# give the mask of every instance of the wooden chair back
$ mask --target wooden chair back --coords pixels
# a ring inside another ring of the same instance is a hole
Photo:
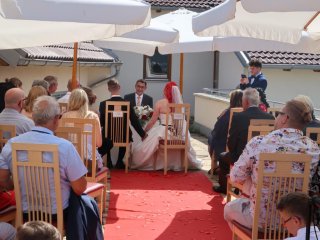
[[[105,122],[105,137],[110,139],[113,141],[113,145],[117,147],[126,147],[125,162],[125,171],[128,172],[129,162],[129,153],[130,149],[129,148],[130,144],[129,139],[130,107],[130,103],[126,101],[106,101],[106,105],[105,114],[106,117]]]
[[[63,103],[60,102],[59,104],[60,108],[60,112],[63,113],[67,112],[68,110],[68,103],[63,102]]]
[[[95,177],[97,172],[96,151],[96,132],[97,130],[96,121],[93,119],[71,118],[64,118],[60,119],[60,125],[64,127],[71,127],[80,128],[80,129],[82,133],[82,146],[81,150],[79,154],[82,158],[84,162],[84,164],[88,169],[89,170],[86,176],[87,181],[94,181],[94,175]],[[71,138],[73,135],[74,141],[76,135],[72,133]]]
[[[288,233],[280,223],[279,211],[276,210],[276,206],[281,197],[291,192],[300,191],[304,193],[308,193],[308,189],[310,176],[310,166],[312,157],[306,154],[278,153],[261,153],[259,158],[258,173],[257,192],[255,209],[253,221],[252,236],[250,239],[258,239],[258,229],[259,217],[261,213],[262,206],[266,204],[266,215],[264,219],[265,223],[263,227],[263,239],[283,239],[288,237]],[[263,189],[268,189],[268,202],[261,201]],[[303,173],[298,173],[294,168],[298,165],[303,165]],[[270,168],[266,167],[271,165],[275,167],[275,171],[270,171]]]
[[[165,135],[163,142],[160,142],[160,148],[164,148],[164,174],[167,174],[168,156],[168,150],[173,149],[178,149],[182,150],[184,154],[184,158],[180,160],[182,160],[182,164],[185,169],[185,174],[188,169],[188,162],[187,155],[189,142],[189,130],[190,108],[190,104],[168,104],[168,110],[166,114]]]
[[[95,119],[66,118],[62,118],[60,121],[60,125],[66,127],[59,127],[56,131],[56,135],[60,137],[64,138],[72,142],[79,154],[88,170],[88,172],[86,175],[86,179],[92,186],[94,182],[95,183],[103,183],[103,190],[101,191],[97,188],[92,188],[96,190],[94,191],[90,190],[88,193],[89,196],[96,198],[97,203],[99,207],[101,221],[102,219],[102,210],[105,209],[106,203],[107,179],[107,168],[102,168],[99,172],[97,166],[96,137],[97,131],[97,127]]]
[[[58,137],[63,138],[71,142],[77,150],[82,160],[83,158],[83,145],[82,128],[78,127],[58,127],[55,132],[55,135]]]
[[[268,134],[274,130],[274,126],[265,126],[259,125],[261,126],[255,126],[249,125],[248,132],[248,143],[253,137],[258,136],[263,136]]]
[[[228,127],[228,137],[226,138],[229,138],[229,133],[231,126],[233,116],[235,112],[242,112],[243,110],[243,108],[241,107],[237,107],[235,108],[231,108],[230,111],[230,115]],[[229,151],[228,146],[226,146],[226,150],[227,152]]]
[[[63,213],[61,189],[60,182],[59,159],[58,145],[44,144],[12,143],[12,171],[16,201],[17,215],[17,226],[23,225],[23,212],[28,214],[28,221],[45,221],[57,226],[60,233],[63,233]],[[57,220],[56,224],[53,222],[52,215],[54,213],[52,207],[55,203],[56,209]],[[50,155],[52,159],[52,162],[44,161],[44,156]],[[23,199],[27,206],[23,210],[22,201]]]
[[[320,146],[320,128],[319,128],[310,127],[306,128],[306,137],[307,135],[310,139],[311,138],[316,141],[319,146]]]
[[[280,107],[271,107],[267,109],[267,112],[271,114],[276,118],[277,116],[277,112],[282,110],[281,109]]]
[[[5,125],[1,124],[0,127],[0,150],[2,149],[5,144],[6,144],[9,139],[15,136],[16,136],[16,126],[14,125]]]
[[[274,126],[275,122],[275,120],[273,119],[251,119],[250,122],[250,126]]]

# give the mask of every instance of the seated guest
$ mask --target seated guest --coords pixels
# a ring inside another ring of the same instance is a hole
[[[68,108],[68,112],[64,113],[61,118],[76,118],[89,119],[93,119],[95,120],[96,130],[96,137],[95,135],[96,143],[96,147],[101,147],[102,143],[101,130],[99,118],[97,114],[91,111],[89,111],[88,106],[88,100],[86,92],[82,89],[79,88],[72,91],[69,100]],[[97,168],[100,169],[103,167],[101,155],[96,151]],[[92,143],[92,139],[90,138],[87,143],[88,155],[92,156],[91,155]],[[91,130],[92,126],[88,126],[89,130]]]
[[[56,92],[58,86],[58,82],[56,77],[54,76],[48,75],[50,76],[47,76],[43,79],[47,82],[48,82],[49,85],[48,90],[49,95],[51,95]]]
[[[25,95],[23,90],[19,88],[11,88],[6,92],[4,101],[5,103],[5,108],[0,114],[0,124],[16,125],[16,134],[19,135],[26,132],[30,131],[31,129],[34,125],[33,121],[22,114],[21,113],[21,112],[23,108],[25,99]]]
[[[69,206],[69,199],[71,188],[75,194],[80,195],[86,190],[87,182],[84,176],[87,172],[87,170],[83,163],[83,162],[72,143],[64,139],[54,136],[53,132],[57,129],[60,116],[60,109],[59,105],[55,99],[49,96],[42,96],[37,98],[33,107],[33,119],[36,126],[30,131],[10,139],[2,150],[0,157],[0,188],[13,189],[12,174],[12,143],[23,143],[46,144],[58,144],[60,177],[62,205],[65,215]],[[25,191],[21,191],[21,199],[24,213],[28,211],[27,207],[27,195]],[[54,198],[52,201],[52,213],[56,215],[57,207]],[[45,162],[52,162],[52,156],[49,154],[43,155]],[[54,184],[53,180],[48,183],[50,186],[50,190],[54,189]],[[19,179],[23,183],[24,180],[23,175],[18,175]],[[20,158],[19,154],[23,154],[23,152],[18,152],[18,157]],[[55,198],[54,192],[51,195]]]
[[[230,165],[236,162],[241,154],[247,143],[248,133],[248,128],[250,124],[250,119],[275,119],[271,114],[261,111],[258,107],[260,101],[259,94],[257,90],[253,88],[247,88],[243,93],[242,102],[243,112],[234,113],[232,120],[231,125],[229,132],[229,136],[227,141],[229,152],[221,154],[218,159],[220,168],[219,175],[219,187],[215,186],[214,191],[221,193],[226,193],[227,178],[226,177],[230,170]]]
[[[277,205],[277,210],[280,210],[280,215],[283,220],[283,225],[293,237],[286,238],[285,240],[303,240],[308,239],[313,240],[317,240],[320,235],[320,231],[319,231],[318,227],[313,225],[313,215],[310,220],[309,218],[311,207],[315,210],[319,208],[315,205],[315,200],[310,198],[308,195],[300,192],[293,192],[286,195],[281,198]],[[310,238],[306,238],[307,226],[310,230]],[[315,211],[310,214],[315,214]]]
[[[319,128],[320,126],[320,121],[315,118],[314,111],[314,107],[312,101],[308,96],[302,95],[298,95],[298,96],[294,98],[297,100],[304,101],[309,107],[312,115],[312,119],[306,126],[303,131],[305,135],[306,133],[306,128],[310,127],[314,128],[315,127]],[[315,137],[312,133],[310,137],[310,138],[316,141],[316,135]]]
[[[71,95],[71,91],[73,90],[72,87],[72,79],[70,79],[67,84],[67,87],[68,91],[65,95],[58,99],[58,102],[61,103],[68,103],[70,95]],[[80,85],[79,81],[77,81],[77,85],[76,88],[80,87]]]
[[[94,104],[96,101],[97,97],[94,93],[91,88],[82,86],[81,88],[86,92],[88,99],[89,110],[94,112],[98,114],[100,113],[94,108]]]
[[[227,203],[224,209],[224,215],[225,219],[231,227],[232,221],[236,221],[242,225],[251,228],[255,206],[256,196],[257,191],[261,191],[264,193],[261,202],[268,201],[268,199],[263,199],[268,196],[269,187],[264,187],[261,189],[257,189],[258,173],[259,157],[260,153],[288,152],[289,153],[305,153],[312,156],[310,176],[312,178],[319,160],[320,149],[316,143],[307,137],[303,135],[302,130],[307,123],[311,121],[311,114],[308,107],[304,102],[296,100],[290,100],[285,105],[275,120],[275,130],[268,135],[255,137],[249,141],[240,157],[235,163],[230,173],[230,177],[232,182],[244,184],[244,188],[249,189],[250,195],[250,199],[242,198]],[[297,172],[303,172],[303,165],[295,166]],[[260,227],[264,222],[265,216],[262,214],[259,220]],[[269,165],[270,171],[272,171],[272,165]],[[266,206],[262,204],[262,209]],[[266,209],[261,211],[265,213]],[[268,186],[268,184],[263,185]]]
[[[16,236],[16,230],[11,224],[4,222],[0,222],[0,239],[3,240],[13,240],[17,238],[15,238]]]
[[[20,88],[22,87],[22,83],[20,79],[13,77],[14,78],[7,79],[3,82],[0,83],[0,113],[5,107],[5,100],[4,102],[5,95],[8,90],[12,88]]]
[[[41,221],[30,221],[32,222],[27,222],[18,228],[15,240],[59,240],[61,239],[61,235],[58,230],[58,229],[49,223]]]
[[[229,123],[230,113],[230,108],[241,107],[242,107],[242,96],[243,94],[241,90],[235,90],[230,93],[230,103],[229,108],[226,109],[221,113],[216,122],[213,129],[210,134],[208,139],[209,153],[211,157],[213,153],[214,155],[215,162],[214,169],[214,174],[215,174],[218,166],[217,165],[218,156],[223,152],[226,151],[226,144],[227,140]]]
[[[32,84],[32,87],[37,86],[41,86],[46,89],[47,93],[49,93],[49,83],[45,80],[34,80]]]
[[[21,88],[22,90],[22,82],[19,78],[15,77],[11,77],[13,78],[6,79],[5,82],[12,84],[13,86],[17,88]]]
[[[25,101],[25,104],[23,109],[21,113],[27,117],[31,119],[32,119],[32,113],[33,105],[36,99],[41,96],[46,95],[48,95],[47,90],[41,86],[33,86],[30,90],[28,95]]]

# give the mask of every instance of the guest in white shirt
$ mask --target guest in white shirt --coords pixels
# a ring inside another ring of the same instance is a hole
[[[58,99],[58,103],[68,103],[69,101],[70,96],[73,89],[72,88],[72,80],[71,78],[68,82],[67,87],[68,91],[65,95]],[[77,83],[77,87],[75,88],[79,88],[80,86],[80,84],[78,80]]]
[[[318,239],[317,237],[318,235],[320,239],[320,233],[318,227],[313,225],[312,220],[310,221],[308,225],[310,210],[314,215],[316,211],[312,211],[310,206],[316,207],[315,202],[314,204],[314,199],[310,199],[309,195],[299,192],[292,192],[282,197],[277,205],[277,209],[280,211],[280,215],[282,219],[282,223],[283,225],[293,237],[286,238],[285,240],[303,240],[307,239],[314,240]],[[310,227],[310,237],[306,238],[307,225],[311,226]],[[313,217],[310,218],[313,219]]]

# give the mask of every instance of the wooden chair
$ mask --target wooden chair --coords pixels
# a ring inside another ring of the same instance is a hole
[[[1,124],[0,127],[0,150],[2,149],[5,144],[6,144],[9,139],[15,136],[16,136],[16,126],[14,125],[5,125]]]
[[[82,159],[83,159],[83,150],[82,152],[83,146],[82,129],[79,127],[58,127],[55,131],[55,135],[58,137],[63,138],[73,143],[74,146]]]
[[[68,103],[60,102],[59,104],[60,108],[60,112],[63,113],[67,112],[68,110]]]
[[[263,125],[257,126],[253,126],[249,125],[248,132],[248,143],[253,137],[258,136],[263,136],[268,134],[274,130],[274,126],[261,126]]]
[[[243,108],[242,107],[239,107],[235,108],[231,108],[230,111],[230,115],[228,129],[228,137],[226,138],[229,138],[229,134],[231,134],[229,132],[231,127],[232,119],[235,112],[242,112],[243,110]],[[226,146],[226,150],[228,153],[228,146]]]
[[[228,203],[231,199],[231,195],[234,196],[238,196],[231,190],[234,188],[242,188],[242,186],[238,185],[239,184],[233,185],[231,182],[229,176],[227,178],[227,201]],[[231,108],[230,110],[230,114],[228,130],[228,135],[227,140],[229,137],[229,133],[231,126],[233,116],[235,112],[242,112],[243,110],[243,108],[239,107],[235,108]],[[229,145],[226,145],[226,149],[227,153],[229,151],[228,146]],[[231,165],[230,169],[232,167]]]
[[[279,212],[276,210],[276,206],[281,197],[291,192],[300,191],[308,194],[308,189],[310,173],[311,156],[304,154],[276,153],[261,153],[259,158],[258,171],[257,194],[252,229],[248,229],[236,222],[233,222],[232,233],[233,231],[233,239],[237,239],[239,238],[243,240],[258,239],[283,239],[289,236],[280,222]],[[266,209],[265,224],[261,227],[263,231],[258,230],[259,217],[262,210],[262,206],[266,204]],[[266,203],[261,201],[262,193],[261,189],[266,188],[269,190],[268,195],[268,202]],[[293,170],[293,163],[301,164],[304,166],[303,173],[298,173]],[[275,171],[270,171],[269,169],[265,169],[265,166],[273,162],[275,166]]]
[[[315,138],[317,143],[320,147],[320,128],[311,127],[307,127],[309,128],[306,128],[306,137],[307,135],[310,139],[312,135],[313,137],[314,135],[314,140]]]
[[[271,107],[267,109],[267,112],[271,114],[272,114],[276,119],[277,115],[276,113],[279,111],[281,111],[281,108],[277,107],[272,107],[271,109]]]
[[[125,101],[106,101],[106,105],[105,116],[106,116],[105,123],[105,137],[111,139],[114,147],[126,147],[125,160],[125,172],[128,173],[129,163],[129,156],[130,148],[129,135],[130,119],[129,121],[130,113],[130,103]]]
[[[5,125],[1,124],[0,127],[0,151],[9,139],[15,136],[16,136],[16,126],[14,125]],[[15,225],[14,220],[15,222],[16,213],[16,209],[15,207],[11,207],[7,209],[0,213],[0,222],[10,222],[14,224],[12,225]]]
[[[27,208],[28,221],[34,221],[39,220],[47,222],[57,226],[60,233],[64,232],[62,199],[60,181],[59,160],[58,145],[40,144],[12,143],[12,172],[15,192],[17,213],[16,220],[17,227],[23,224],[23,214],[24,210],[22,204],[22,196],[26,197],[25,202],[27,203],[26,210]],[[56,204],[56,210],[57,220],[56,224],[53,222],[52,215],[52,205],[54,201]],[[43,162],[42,157],[44,153],[52,155],[52,162]],[[53,180],[55,186],[50,186],[49,182]],[[17,151],[25,151],[26,153],[21,152],[19,156]],[[54,195],[49,194],[53,191]]]
[[[274,126],[275,122],[275,120],[271,119],[251,119],[250,122],[250,126]]]
[[[64,128],[59,127],[58,129],[62,137],[65,138],[73,143],[77,149],[79,154],[82,158],[84,162],[84,164],[89,170],[86,176],[86,179],[88,182],[101,183],[103,184],[104,188],[102,200],[103,205],[102,205],[101,209],[105,209],[106,205],[107,178],[108,170],[105,166],[98,171],[97,167],[96,154],[96,134],[97,128],[95,119],[66,118],[61,118],[60,121],[60,126],[64,126]],[[69,132],[71,134],[63,133],[62,134],[62,130],[66,131],[70,128],[77,128]],[[79,128],[81,132],[81,138],[77,133]],[[97,200],[98,205],[100,204]]]
[[[253,137],[257,136],[261,136],[266,135],[273,131],[274,130],[274,126],[270,126],[254,125],[255,126],[249,125],[248,132],[248,143]],[[238,188],[240,192],[243,188],[243,185],[239,183],[235,183],[231,182],[230,178],[228,178],[227,183],[227,202],[231,201],[231,196],[236,197],[234,198],[239,198],[240,196],[239,194],[235,194],[232,190],[234,188]],[[256,123],[258,119],[253,119],[255,120],[254,123]],[[250,122],[251,123],[252,119]]]
[[[159,142],[159,151],[164,150],[164,175],[168,174],[167,173],[168,159],[168,150],[180,150],[183,154],[183,158],[181,158],[181,165],[184,166],[185,173],[187,173],[188,167],[188,160],[187,155],[188,151],[189,139],[188,133],[189,133],[190,106],[191,104],[168,104],[168,110],[166,116],[165,138]]]

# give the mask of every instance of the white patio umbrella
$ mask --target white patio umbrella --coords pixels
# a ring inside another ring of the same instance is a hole
[[[240,2],[236,2],[236,11],[235,18],[219,25],[216,22],[209,20],[218,14],[219,7],[213,8],[198,15],[193,18],[193,30],[198,36],[225,37],[250,37],[259,39],[283,42],[294,44],[298,43],[302,35],[302,31],[307,31],[310,37],[316,39],[320,39],[320,31],[319,16],[314,19],[316,12],[309,11],[309,12],[273,12],[251,13],[244,10]],[[227,0],[227,2],[232,3],[235,1],[233,0]]]
[[[0,13],[4,18],[11,19],[29,20],[52,21],[72,22],[91,23],[95,23],[131,25],[140,25],[150,20],[150,5],[144,1],[138,0],[60,0],[0,0]]]
[[[150,11],[150,5],[142,1],[136,0],[49,0],[42,1],[36,0],[30,0],[26,1],[20,0],[0,0],[0,13],[2,16],[0,19],[0,25],[3,37],[0,42],[0,49],[19,48],[73,42],[106,38],[114,36],[118,36],[133,30],[140,28],[149,24],[151,16]],[[76,42],[74,45],[73,84],[71,85],[76,86],[77,58],[78,46]],[[2,17],[11,18],[6,19]]]
[[[148,27],[123,35],[124,38],[111,38],[104,41],[93,41],[98,46],[119,50],[128,51],[145,54],[151,56],[153,55],[156,47],[157,47],[160,54],[169,54],[180,53],[180,89],[183,93],[183,67],[184,57],[183,53],[199,52],[208,51],[214,51],[211,37],[199,37],[194,34],[192,30],[192,17],[198,13],[184,9],[179,9],[179,10],[162,15],[153,19],[152,20],[149,27],[153,28],[153,33],[149,31]],[[178,39],[171,37],[162,31],[156,26],[160,23],[171,30],[179,33]],[[157,36],[154,34],[158,34],[162,35],[162,39],[154,37],[151,39],[151,36]],[[144,30],[145,32],[137,37],[136,33],[140,33]],[[147,40],[152,40],[153,41],[145,41]]]
[[[120,37],[114,37],[106,39],[97,40],[93,41],[95,45],[104,48],[133,52],[150,56],[154,55],[155,49],[160,46],[164,45],[165,43],[169,43],[177,41],[179,37],[179,32],[171,27],[156,20],[157,19],[152,19],[149,26],[138,29],[124,34]]]
[[[282,1],[276,0],[241,0],[241,3],[244,9],[249,12],[283,12],[304,11],[320,11],[320,1],[318,0],[280,0]]]

